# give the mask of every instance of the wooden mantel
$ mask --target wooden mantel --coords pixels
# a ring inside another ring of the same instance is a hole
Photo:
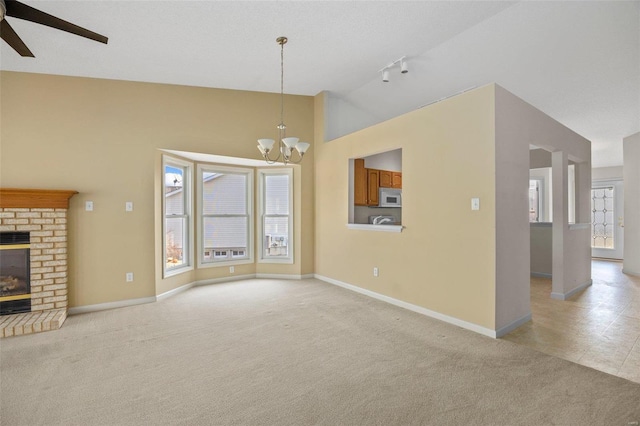
[[[32,189],[16,189],[0,188],[0,208],[61,208],[68,209],[69,205],[69,199],[79,192],[72,190],[54,190]]]

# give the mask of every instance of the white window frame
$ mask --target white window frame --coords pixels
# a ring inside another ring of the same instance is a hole
[[[254,256],[253,252],[254,242],[254,214],[253,203],[254,171],[250,168],[246,168],[223,166],[208,164],[197,164],[197,217],[199,228],[197,241],[197,262],[198,268],[207,268],[234,265],[254,263]],[[216,215],[207,215],[203,214],[203,181],[202,177],[204,172],[211,173],[240,174],[246,175],[247,191],[248,238],[246,250],[248,254],[239,258],[233,256],[233,251],[239,249],[234,247],[217,250],[210,249],[214,251],[212,260],[204,261],[204,218],[218,216]],[[216,260],[215,251],[227,251],[227,256]]]
[[[258,169],[259,191],[258,233],[259,239],[258,248],[259,254],[258,259],[258,263],[269,263],[294,264],[294,200],[293,195],[294,177],[293,168],[270,168],[268,169]],[[287,175],[289,178],[289,203],[288,226],[288,257],[266,257],[264,244],[265,238],[264,231],[265,209],[265,177],[271,175]]]
[[[193,163],[172,157],[164,155],[162,157],[161,189],[162,199],[162,246],[163,278],[174,276],[194,269],[192,244],[194,233],[194,224],[192,212],[192,187]],[[185,227],[186,237],[183,243],[183,255],[184,263],[175,267],[167,268],[166,231],[166,223],[167,217],[166,213],[165,178],[166,166],[183,169],[183,185],[182,189],[184,196],[184,215],[174,215],[168,216],[173,218],[178,217],[185,219]]]

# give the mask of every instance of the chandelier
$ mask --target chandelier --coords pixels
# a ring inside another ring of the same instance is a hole
[[[275,40],[281,46],[281,80],[280,103],[280,123],[276,126],[278,135],[277,155],[274,159],[270,155],[274,150],[275,141],[272,139],[258,139],[258,147],[265,161],[269,164],[273,164],[281,160],[285,165],[289,163],[299,163],[308,149],[310,144],[306,142],[299,142],[299,137],[286,137],[286,126],[283,119],[284,111],[284,45],[288,41],[287,37],[280,36]]]

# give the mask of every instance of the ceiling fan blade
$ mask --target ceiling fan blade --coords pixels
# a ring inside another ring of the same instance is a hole
[[[34,57],[33,54],[15,32],[6,20],[3,19],[0,23],[0,34],[1,38],[5,41],[17,52],[24,57]]]
[[[109,38],[53,16],[15,0],[5,0],[6,10],[6,15],[9,16],[29,21],[54,28],[107,44]]]

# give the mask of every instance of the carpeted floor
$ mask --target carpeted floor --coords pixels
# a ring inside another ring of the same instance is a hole
[[[494,340],[316,280],[293,281],[251,280],[196,288],[157,303],[70,317],[59,331],[8,338],[0,341],[0,424],[5,425],[363,425],[630,425],[640,421],[640,385],[522,347],[504,340]]]

